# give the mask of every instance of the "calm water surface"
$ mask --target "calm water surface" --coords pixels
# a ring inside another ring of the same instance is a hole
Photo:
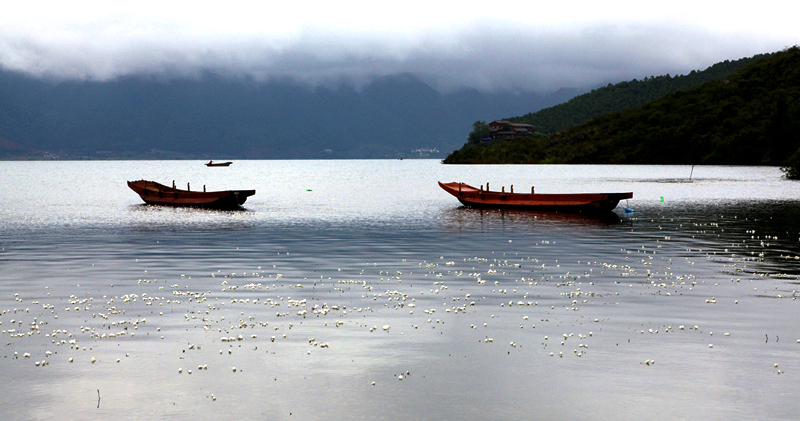
[[[0,162],[0,405],[3,419],[555,419],[795,419],[800,411],[800,305],[796,300],[800,270],[800,183],[786,181],[775,167],[569,166],[444,166],[435,161],[374,161],[238,161],[228,168],[208,168],[195,161]],[[634,191],[634,197],[605,217],[467,209],[439,188],[435,181],[459,181],[549,192]],[[148,207],[124,183],[141,178],[199,189],[257,189],[240,212]]]

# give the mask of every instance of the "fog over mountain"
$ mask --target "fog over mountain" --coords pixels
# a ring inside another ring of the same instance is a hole
[[[161,77],[197,76],[206,71],[230,75],[246,75],[258,81],[291,80],[313,85],[348,83],[360,88],[379,77],[410,73],[441,92],[467,87],[483,91],[510,90],[549,92],[565,87],[584,89],[601,83],[621,81],[651,75],[686,73],[722,61],[785,48],[800,42],[800,32],[792,13],[780,13],[786,2],[765,0],[749,8],[682,0],[654,4],[630,1],[541,3],[503,0],[493,2],[412,0],[392,5],[357,0],[288,2],[284,3],[232,0],[223,3],[202,1],[158,1],[116,2],[32,0],[4,5],[0,20],[0,68],[59,79],[106,81],[132,75],[153,75]]]
[[[778,50],[800,42],[800,30],[784,2],[766,0],[753,7],[737,7],[683,0],[666,3],[644,3],[631,1],[539,3],[507,0],[493,2],[412,0],[395,4],[356,0],[287,2],[283,4],[245,0],[217,2],[179,0],[119,2],[33,0],[6,4],[0,14],[0,70],[4,79],[0,136],[6,151],[19,147],[44,149],[68,144],[88,150],[151,147],[170,149],[196,143],[195,153],[222,142],[237,153],[262,155],[279,149],[291,157],[306,151],[369,149],[375,144],[397,144],[397,150],[428,145],[461,145],[472,122],[525,114],[550,104],[567,90],[576,94],[604,84],[663,74],[684,74],[723,61]]]

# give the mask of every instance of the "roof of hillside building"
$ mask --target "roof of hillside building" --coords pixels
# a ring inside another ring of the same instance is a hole
[[[529,124],[523,123],[516,123],[504,120],[496,120],[489,123],[489,126],[496,126],[507,125],[511,127],[518,128],[531,128],[534,126]]]

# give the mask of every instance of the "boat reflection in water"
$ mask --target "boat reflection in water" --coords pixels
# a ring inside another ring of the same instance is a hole
[[[490,231],[501,230],[510,230],[522,233],[541,232],[541,229],[575,230],[580,231],[586,229],[601,229],[617,225],[624,225],[631,220],[626,217],[622,218],[614,211],[608,211],[589,213],[546,212],[505,209],[474,208],[465,206],[459,206],[446,210],[441,217],[445,224],[445,229],[455,231],[468,231],[477,229]]]

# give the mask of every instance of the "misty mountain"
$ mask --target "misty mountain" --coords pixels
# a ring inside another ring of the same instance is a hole
[[[580,93],[573,90],[564,90],[548,95],[529,93],[484,93],[477,90],[461,90],[442,94],[413,76],[399,75],[380,78],[359,90],[349,85],[311,87],[288,81],[259,82],[248,78],[227,77],[208,72],[196,78],[162,79],[151,77],[128,77],[110,81],[52,81],[0,70],[0,157],[11,158],[261,158],[270,159],[415,157],[414,149],[438,149],[440,158],[463,144],[474,121],[521,114],[558,104]]]
[[[794,46],[781,51],[756,56],[737,69],[726,64],[724,72],[692,87],[681,89],[640,105],[612,110],[553,134],[538,133],[533,136],[468,144],[445,159],[445,163],[464,164],[553,163],[564,164],[771,165],[794,167],[789,178],[800,178],[800,47]],[[647,91],[659,92],[664,83],[675,81],[671,78],[661,77],[634,84],[621,84],[621,101],[639,102]],[[619,103],[603,100],[614,97],[597,90],[577,101],[566,104],[576,114],[587,105]],[[585,107],[591,110],[603,107]]]

